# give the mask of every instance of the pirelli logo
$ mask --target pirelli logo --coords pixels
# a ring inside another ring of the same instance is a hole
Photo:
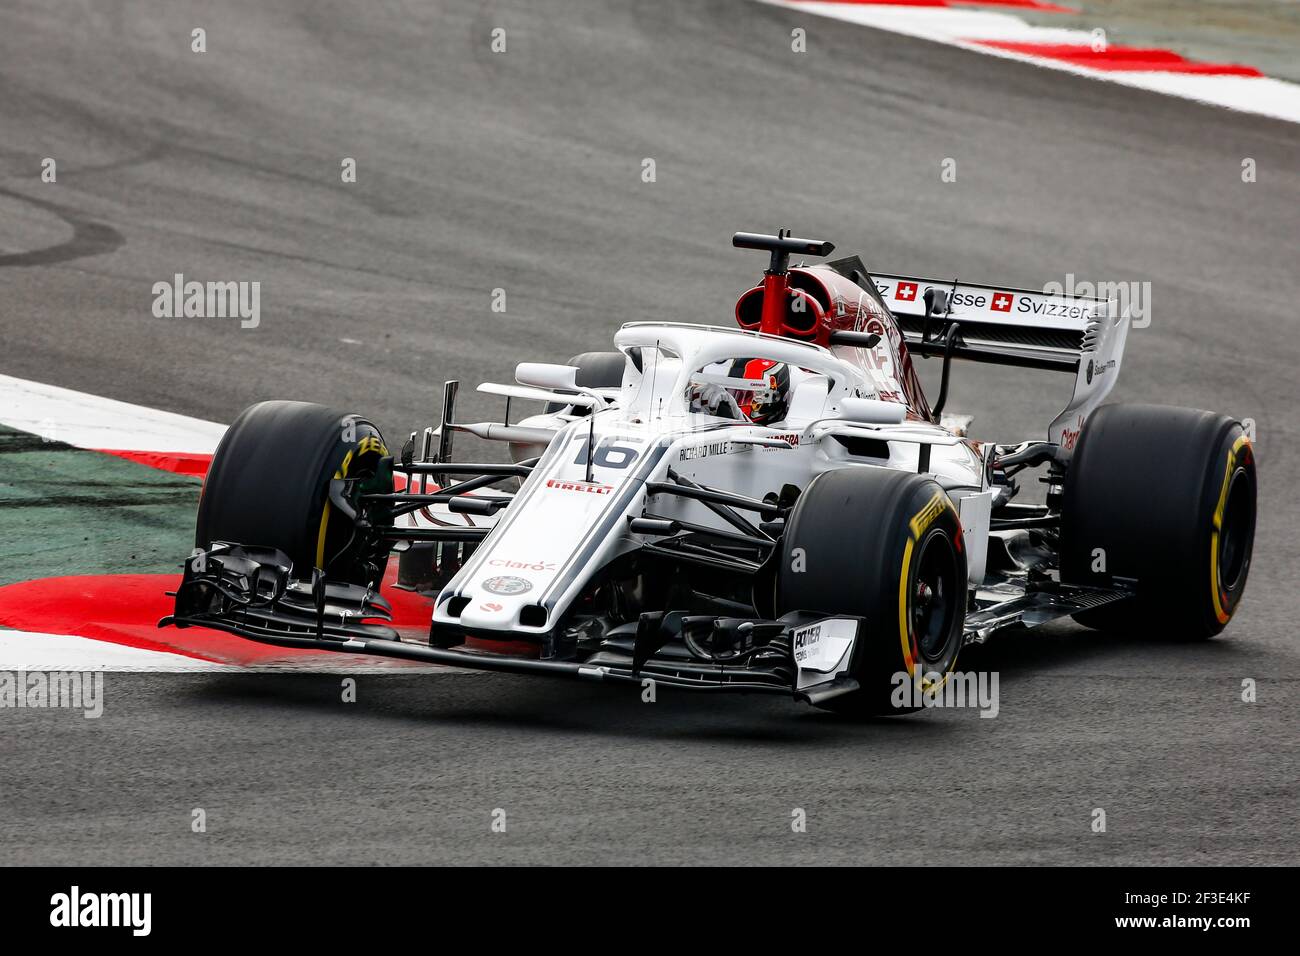
[[[913,538],[918,539],[949,505],[946,495],[940,491],[936,493],[927,503],[913,518],[910,523],[910,528]]]
[[[359,459],[367,453],[373,453],[383,456],[388,456],[388,450],[382,440],[374,436],[366,436],[361,439],[356,448],[348,451],[334,476],[337,480],[346,478],[354,458]]]
[[[382,440],[375,436],[367,436],[362,438],[358,445],[356,452],[358,456],[364,455],[368,453],[374,453],[384,456],[388,456],[388,450]]]
[[[545,486],[549,489],[605,495],[611,494],[614,489],[612,485],[590,482],[569,481],[552,479],[547,479]]]

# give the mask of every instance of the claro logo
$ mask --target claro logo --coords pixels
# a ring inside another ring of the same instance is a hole
[[[151,893],[82,893],[75,884],[68,893],[56,893],[51,898],[50,924],[54,927],[131,927],[134,936],[149,936],[151,929]]]
[[[1077,420],[1077,426],[1074,428],[1066,427],[1062,429],[1062,434],[1061,445],[1064,450],[1072,450],[1078,442],[1084,422],[1084,418],[1080,415]]]
[[[503,567],[520,570],[547,571],[556,571],[556,566],[554,562],[542,561],[531,562],[502,558],[493,558],[487,564],[497,567]]]

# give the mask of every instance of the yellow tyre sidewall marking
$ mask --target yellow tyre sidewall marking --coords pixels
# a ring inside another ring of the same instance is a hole
[[[1227,594],[1221,594],[1218,559],[1219,544],[1223,518],[1225,513],[1230,483],[1237,466],[1240,450],[1250,445],[1246,435],[1241,434],[1231,447],[1225,467],[1225,474],[1216,508],[1213,515],[1210,552],[1210,581],[1213,606],[1218,622],[1225,625],[1233,613],[1224,607]]]
[[[346,478],[355,454],[357,459],[370,452],[385,458],[389,453],[387,447],[379,437],[371,435],[362,438],[355,449],[349,450],[335,474],[334,479]],[[324,557],[328,523],[331,507],[327,492],[319,528],[316,558],[316,568],[324,571]]]
[[[917,657],[914,651],[908,612],[908,587],[910,576],[910,567],[915,547],[929,528],[944,512],[953,510],[951,502],[942,491],[936,491],[934,495],[913,517],[909,523],[909,536],[906,542],[901,566],[898,601],[899,633],[904,663],[909,676],[915,679]],[[923,686],[922,692],[943,688],[951,672],[951,665],[939,682]]]

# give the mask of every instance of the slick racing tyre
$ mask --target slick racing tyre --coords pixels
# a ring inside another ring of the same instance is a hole
[[[579,369],[576,379],[576,384],[589,388],[616,388],[621,386],[626,359],[620,351],[612,352],[592,352],[582,353],[571,358],[566,364]],[[566,406],[558,403],[549,403],[545,409],[546,413],[558,412]],[[579,415],[586,415],[586,408],[575,408],[574,412]]]
[[[1064,582],[1107,587],[1116,579],[1135,580],[1136,600],[1119,602],[1076,615],[1078,622],[1099,629],[1141,629],[1146,633],[1178,640],[1205,639],[1219,633],[1230,620],[1242,597],[1250,566],[1256,518],[1256,474],[1252,448],[1239,422],[1211,412],[1165,406],[1116,404],[1099,408],[1086,421],[1065,477],[1062,505],[1061,577]]]
[[[292,560],[294,578],[310,581],[313,567],[324,570],[329,581],[378,586],[388,559],[388,544],[371,542],[328,497],[332,478],[360,479],[347,484],[350,505],[359,513],[357,497],[364,492],[392,492],[391,461],[379,430],[367,420],[315,404],[269,400],[247,408],[232,423],[217,448],[202,491],[196,523],[196,548],[207,549],[215,541],[280,549]]]
[[[850,674],[861,686],[856,692],[827,700],[825,709],[856,715],[893,714],[917,709],[915,690],[939,690],[952,672],[962,643],[967,595],[967,567],[958,515],[946,494],[934,480],[913,473],[873,467],[854,467],[823,473],[811,482],[793,507],[782,539],[775,598],[777,615],[797,610],[864,617],[865,641],[856,648]],[[906,696],[899,695],[904,679],[912,683]]]

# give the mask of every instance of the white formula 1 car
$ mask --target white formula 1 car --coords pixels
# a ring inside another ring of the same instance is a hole
[[[478,387],[507,400],[504,422],[456,422],[456,382],[446,383],[441,424],[412,434],[396,456],[367,419],[315,405],[275,400],[251,406],[232,424],[217,450],[199,507],[195,545],[166,624],[220,628],[263,642],[496,670],[729,691],[782,693],[835,711],[893,713],[901,679],[932,693],[947,680],[963,645],[1008,627],[1031,627],[1068,615],[1091,627],[1142,627],[1177,638],[1207,638],[1224,628],[1241,597],[1251,560],[1257,481],[1251,446],[1238,422],[1215,413],[1162,406],[1101,404],[1119,373],[1130,318],[1100,300],[868,273],[858,257],[791,268],[790,255],[826,256],[833,246],[782,235],[736,234],[733,244],[771,254],[762,282],[739,297],[735,328],[669,323],[630,323],[614,334],[614,352],[587,353],[564,365],[520,363],[513,384]],[[1062,371],[1074,390],[1044,438],[997,445],[966,436],[967,421],[942,416],[954,359]],[[406,635],[391,628],[381,585],[392,552],[400,554],[396,585],[433,596],[430,630]],[[457,433],[508,443],[513,463],[457,461],[451,450]],[[913,366],[917,355],[942,362],[942,385],[931,404]],[[1046,504],[1017,503],[1018,474],[1040,468]],[[512,423],[509,409],[518,401],[546,402],[544,411]]]

